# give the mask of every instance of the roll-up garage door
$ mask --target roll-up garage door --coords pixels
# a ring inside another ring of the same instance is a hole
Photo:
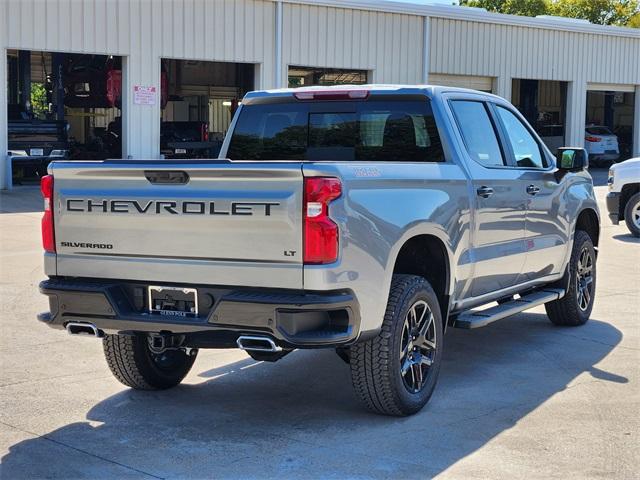
[[[587,91],[603,91],[624,92],[633,93],[635,89],[635,85],[616,84],[594,83],[587,83]]]
[[[488,92],[492,92],[493,82],[493,77],[473,76],[459,75],[437,74],[429,74],[429,84],[455,87],[468,88]]]

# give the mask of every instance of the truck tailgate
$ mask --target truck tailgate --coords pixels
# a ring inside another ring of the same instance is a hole
[[[303,182],[300,164],[294,163],[207,161],[170,162],[164,161],[107,161],[103,162],[56,162],[51,165],[54,178],[54,214],[57,275],[124,279],[159,282],[302,288],[302,199]]]

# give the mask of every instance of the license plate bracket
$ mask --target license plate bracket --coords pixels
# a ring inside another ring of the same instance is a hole
[[[150,314],[154,314],[178,317],[198,317],[198,303],[197,290],[193,288],[158,286],[148,286],[148,309]]]

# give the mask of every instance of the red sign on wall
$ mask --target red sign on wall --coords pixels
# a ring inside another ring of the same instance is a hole
[[[134,104],[143,105],[156,105],[157,88],[154,86],[150,86],[134,85]]]

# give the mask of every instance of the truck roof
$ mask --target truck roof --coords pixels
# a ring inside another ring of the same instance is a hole
[[[328,92],[366,91],[376,94],[405,94],[409,95],[422,94],[432,97],[445,92],[453,92],[479,94],[498,99],[502,98],[489,93],[471,89],[455,87],[432,85],[372,84],[358,85],[311,86],[306,87],[259,90],[248,92],[243,99],[243,103],[251,103],[250,99],[257,99],[267,97],[284,97],[296,94],[318,92]]]

